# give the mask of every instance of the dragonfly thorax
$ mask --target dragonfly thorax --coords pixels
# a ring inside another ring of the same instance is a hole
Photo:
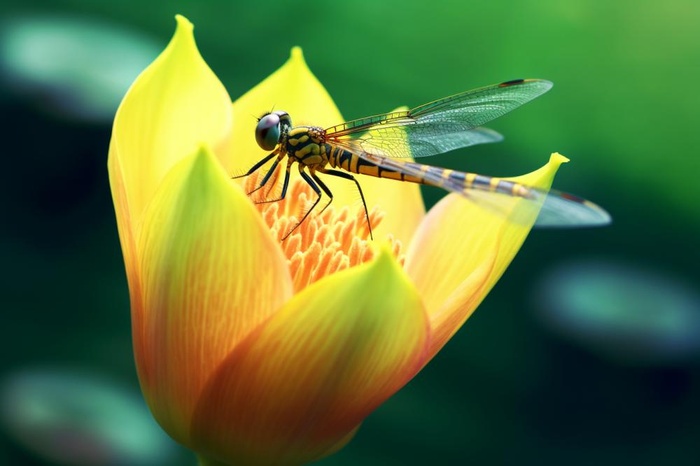
[[[316,167],[325,166],[328,162],[328,152],[330,149],[325,142],[325,129],[313,126],[297,126],[289,129],[284,139],[279,143],[283,144],[280,148],[281,152],[287,155],[297,162],[308,167]]]

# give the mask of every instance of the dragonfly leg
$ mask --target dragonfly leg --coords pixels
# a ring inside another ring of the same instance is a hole
[[[299,167],[299,173],[305,181],[313,190],[317,195],[316,201],[313,204],[304,214],[300,221],[288,232],[284,236],[281,240],[282,242],[289,237],[308,217],[312,211],[316,208],[322,197],[322,190],[314,180],[318,181],[323,188],[323,191],[332,198],[332,194],[325,184],[321,182],[319,178],[314,175],[310,175],[304,171],[304,166],[300,164]],[[290,165],[287,166],[287,177]],[[286,180],[285,178],[285,191],[286,189]]]
[[[278,197],[271,199],[266,199],[259,201],[255,201],[256,204],[260,204],[271,203],[279,201],[285,198],[286,196],[290,178],[291,163],[288,163],[285,172],[282,189],[280,194]],[[274,171],[279,160],[277,160],[274,165],[262,181],[260,185],[248,194],[252,194],[260,189],[267,183],[269,179],[269,175]]]
[[[332,169],[321,168],[317,169],[322,173],[353,181],[355,184],[360,195],[364,210],[367,224],[371,240],[373,238],[372,227],[370,221],[368,210],[365,198],[360,184],[355,177],[348,173],[341,171]]]
[[[254,165],[245,173],[240,175],[232,176],[231,179],[236,179],[248,176],[256,171],[264,165],[270,160],[274,157],[278,155],[279,150],[275,150],[270,154],[266,156]]]
[[[254,165],[245,173],[241,175],[232,176],[231,179],[237,179],[251,175],[265,165],[271,159],[276,156],[279,157],[272,164],[263,177],[258,186],[246,194],[250,196],[262,188],[268,183],[278,166],[283,157],[280,157],[279,150],[275,150],[270,154],[266,156]],[[281,196],[270,200],[266,199],[262,201],[256,202],[256,204],[274,202],[284,199],[289,181],[289,167],[288,165],[285,175],[284,185]]]
[[[312,171],[311,171],[310,175],[314,181],[318,184],[323,191],[329,198],[328,202],[319,213],[320,216],[331,204],[333,200],[333,196],[332,192],[322,180]]]
[[[251,191],[246,194],[250,195],[263,188],[267,184],[271,177],[275,172],[280,161],[279,157],[273,162],[271,166],[263,177],[258,186]]]

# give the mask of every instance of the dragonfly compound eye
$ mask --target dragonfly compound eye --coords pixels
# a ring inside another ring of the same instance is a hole
[[[279,142],[280,136],[280,116],[275,113],[271,113],[263,116],[259,121],[256,127],[255,133],[256,141],[261,148],[269,151],[274,149]]]

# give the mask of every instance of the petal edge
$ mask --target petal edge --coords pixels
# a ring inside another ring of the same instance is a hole
[[[430,354],[431,359],[463,324],[485,297],[508,266],[526,238],[537,216],[537,207],[513,198],[505,215],[482,208],[458,194],[449,194],[430,210],[417,232],[407,253],[405,267],[424,299],[431,323],[432,336]],[[512,180],[545,190],[549,189],[559,166],[569,160],[555,152],[543,167],[526,175],[506,179]],[[518,221],[513,223],[509,218],[517,215]]]
[[[140,245],[141,252],[140,272],[144,292],[141,307],[141,321],[134,323],[133,335],[135,356],[142,390],[155,417],[172,437],[185,444],[189,436],[189,422],[202,389],[210,375],[241,340],[277,310],[292,295],[292,286],[286,261],[277,243],[244,193],[228,179],[215,157],[205,146],[176,165],[166,177],[145,213]]]
[[[300,292],[254,334],[239,346],[219,369],[202,396],[194,421],[193,432],[202,432],[193,448],[234,464],[301,464],[321,458],[345,444],[365,416],[408,381],[422,364],[428,337],[428,326],[419,296],[390,253],[385,251],[369,263],[337,273],[311,285]]]

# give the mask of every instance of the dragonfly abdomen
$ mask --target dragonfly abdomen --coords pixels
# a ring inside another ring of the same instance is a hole
[[[329,146],[328,156],[329,162],[332,166],[341,168],[347,171],[371,176],[434,186],[450,190],[456,186],[461,187],[463,191],[476,190],[496,192],[511,196],[522,197],[531,197],[531,191],[522,185],[505,179],[458,171],[407,161],[401,161],[401,166],[407,168],[409,173],[401,171],[388,169],[374,164],[346,150]]]
[[[412,172],[416,173],[420,172],[425,174],[420,182],[424,184],[443,188],[452,191],[456,187],[461,187],[464,192],[471,190],[478,190],[483,191],[496,192],[511,196],[522,197],[529,197],[532,192],[522,185],[505,179],[448,169],[411,162],[404,162],[405,165],[410,168]]]
[[[483,191],[496,192],[511,196],[528,198],[532,196],[532,192],[524,186],[509,180],[500,178],[476,174],[443,169],[437,169],[447,172],[442,175],[442,179],[448,179],[453,183],[457,183],[462,186],[464,190],[479,190]],[[443,187],[443,184],[435,184],[438,186]]]
[[[397,171],[378,166],[344,149],[328,145],[328,158],[330,166],[341,168],[346,171],[380,178],[384,178],[424,184],[430,184],[426,179]]]

